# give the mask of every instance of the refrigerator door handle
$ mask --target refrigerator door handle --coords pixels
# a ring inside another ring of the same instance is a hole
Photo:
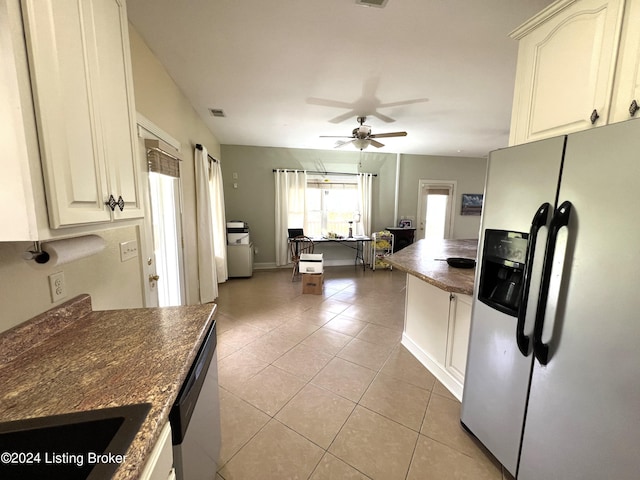
[[[542,271],[542,275],[540,291],[537,308],[534,328],[533,343],[534,354],[536,358],[542,365],[547,365],[549,358],[549,345],[542,341],[542,336],[545,319],[545,316],[551,278],[552,268],[558,233],[561,228],[568,225],[572,208],[571,202],[565,200],[558,208],[555,212],[550,224],[550,228],[546,248],[544,261]]]
[[[537,210],[532,220],[527,247],[527,255],[523,277],[524,283],[521,298],[519,305],[517,318],[516,337],[518,347],[523,356],[527,357],[529,355],[530,343],[530,336],[526,335],[524,331],[531,279],[531,271],[533,265],[536,247],[537,236],[540,229],[547,224],[549,213],[552,207],[549,203],[544,203]]]

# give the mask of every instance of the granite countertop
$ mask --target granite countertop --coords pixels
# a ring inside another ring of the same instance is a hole
[[[151,408],[126,454],[126,461],[120,465],[113,478],[119,480],[138,478],[168,418],[169,412],[208,329],[214,320],[216,306],[212,304],[190,306],[102,311],[92,311],[90,296],[81,295],[0,335],[0,419],[7,421],[150,402]]]
[[[472,295],[475,276],[475,269],[466,269],[451,267],[444,260],[449,257],[460,257],[476,259],[477,251],[477,240],[473,239],[463,240],[420,240],[386,258],[385,262],[400,270],[404,271],[448,292]]]

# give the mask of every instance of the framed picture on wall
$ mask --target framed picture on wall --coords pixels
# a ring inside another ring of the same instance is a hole
[[[483,202],[483,194],[462,194],[461,211],[461,215],[474,215],[478,216],[481,215]]]

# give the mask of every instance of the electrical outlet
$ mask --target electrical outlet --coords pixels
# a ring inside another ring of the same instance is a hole
[[[129,260],[138,256],[138,246],[137,241],[133,240],[133,241],[124,242],[120,243],[120,252],[121,262]]]
[[[48,276],[49,281],[52,303],[62,299],[67,296],[64,276],[64,272],[58,272]]]

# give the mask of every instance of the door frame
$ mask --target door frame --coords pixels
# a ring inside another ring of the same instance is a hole
[[[451,187],[451,197],[449,213],[449,227],[447,232],[445,232],[445,238],[449,239],[453,238],[455,214],[456,210],[456,203],[457,181],[452,180],[419,179],[418,184],[417,200],[416,229],[416,241],[420,239],[424,239],[425,226],[423,222],[423,215],[425,215],[422,194],[424,187],[432,186]]]
[[[176,151],[180,151],[181,143],[137,111],[137,126],[139,145],[141,172],[143,186],[142,190],[145,212],[142,231],[141,260],[142,278],[144,286],[144,299],[146,307],[158,306],[157,288],[149,282],[149,276],[156,274],[156,260],[154,256],[154,248],[151,203],[149,196],[149,180],[144,139],[160,140],[172,146]],[[181,287],[184,294],[183,305],[189,296],[187,277],[188,279],[188,267],[185,260],[184,240],[180,239],[182,271]],[[182,213],[183,197],[182,182],[180,178],[180,189],[179,208]],[[184,232],[184,222],[181,214],[180,221],[182,232]]]

